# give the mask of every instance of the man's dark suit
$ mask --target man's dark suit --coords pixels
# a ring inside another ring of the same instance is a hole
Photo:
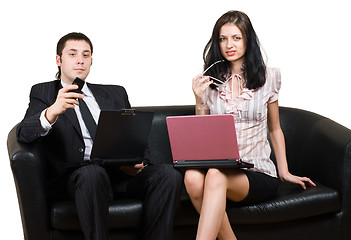
[[[61,173],[63,169],[62,167],[63,163],[68,163],[80,161],[83,161],[85,147],[80,126],[74,109],[67,109],[67,111],[58,117],[57,121],[43,143],[50,160],[54,160],[54,164],[57,170]],[[30,103],[24,119],[17,128],[17,136],[19,141],[30,142],[40,139],[42,131],[39,119],[41,112],[50,106],[55,102],[58,91],[62,88],[60,80],[50,82],[37,84],[32,87],[30,95]],[[126,91],[122,86],[89,84],[88,85],[101,109],[101,110],[112,109],[118,110],[124,108],[130,108],[130,106]]]
[[[23,120],[17,127],[17,135],[18,141],[26,142],[41,141],[44,147],[47,156],[56,172],[54,177],[68,182],[68,188],[73,191],[72,196],[76,199],[77,210],[82,209],[82,216],[88,218],[92,215],[91,211],[95,211],[98,208],[104,209],[101,218],[105,218],[108,210],[108,199],[112,190],[110,183],[110,176],[114,181],[116,176],[111,176],[111,171],[106,172],[102,167],[89,165],[75,170],[68,171],[63,166],[69,164],[83,162],[85,147],[79,122],[74,109],[69,109],[59,117],[47,135],[42,137],[42,132],[39,118],[42,111],[52,105],[55,101],[59,90],[62,86],[60,81],[55,81],[38,84],[33,86],[31,90],[29,107]],[[115,174],[121,174],[121,179],[126,181],[126,191],[133,193],[144,199],[144,222],[145,229],[142,230],[144,239],[170,239],[174,209],[180,193],[181,178],[181,174],[169,166],[153,166],[147,167],[134,177],[127,176],[118,171],[112,172]],[[123,108],[130,108],[127,94],[124,88],[120,86],[110,85],[87,84],[89,88],[92,92],[101,110],[105,110],[110,109],[119,110]],[[89,193],[91,186],[95,184],[98,191],[104,190],[105,192],[97,194],[105,197],[100,197],[99,204],[91,209],[86,210],[86,206],[80,207],[81,203],[95,194]],[[94,232],[90,234],[89,239],[106,239],[106,237],[98,237],[95,232],[95,224],[90,231]],[[103,175],[103,180],[98,185],[92,178],[92,170],[98,179]],[[77,190],[85,180],[86,177],[90,182],[86,188]],[[155,212],[153,205],[164,205],[162,212]],[[107,219],[106,221],[99,218],[94,220],[107,228]],[[80,219],[83,231],[89,230],[84,230],[84,225],[88,225],[91,223],[83,224],[81,217]],[[83,191],[83,195],[77,196],[77,192]],[[61,177],[66,175],[66,179]],[[102,190],[102,186],[106,188]],[[86,232],[85,235],[88,240]]]

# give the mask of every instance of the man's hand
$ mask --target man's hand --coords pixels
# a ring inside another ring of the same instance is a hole
[[[75,105],[79,105],[78,98],[83,98],[83,94],[71,92],[68,91],[73,90],[74,90],[78,88],[78,86],[76,85],[67,85],[67,86],[59,90],[55,103],[48,108],[45,115],[46,118],[51,124],[54,123],[59,115],[64,113],[67,109],[72,108],[73,110]]]
[[[136,175],[143,170],[144,166],[144,163],[139,163],[141,164],[136,164],[132,166],[133,165],[125,165],[120,167],[120,170],[126,174],[131,176],[135,176]]]

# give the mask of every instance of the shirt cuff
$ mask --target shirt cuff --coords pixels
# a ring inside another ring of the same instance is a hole
[[[56,121],[52,124],[51,125],[47,119],[46,120],[45,114],[47,110],[48,109],[44,109],[41,114],[40,116],[40,120],[41,126],[43,132],[40,134],[43,136],[47,135],[50,130],[51,130],[53,125]]]

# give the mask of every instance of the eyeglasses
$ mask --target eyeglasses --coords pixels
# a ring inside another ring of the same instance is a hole
[[[214,81],[218,81],[217,82],[214,82],[210,85],[214,84],[212,85],[218,86],[218,84],[224,84],[224,82],[223,81],[211,76],[210,77],[209,75],[210,79],[216,80]],[[215,65],[219,63],[224,62],[224,60],[221,60],[217,61],[212,64],[201,73],[204,74],[211,68]],[[219,82],[220,83],[216,83],[218,82]]]

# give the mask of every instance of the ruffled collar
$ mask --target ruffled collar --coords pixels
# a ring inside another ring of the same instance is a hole
[[[245,80],[238,74],[233,74],[227,78],[225,83],[217,88],[219,94],[219,98],[223,100],[225,104],[225,110],[227,114],[231,114],[241,112],[243,109],[245,101],[250,100],[253,98],[253,90],[251,90],[245,87],[243,87],[245,84]],[[232,100],[232,91],[229,85],[229,81],[231,78],[233,82],[235,78],[239,81],[240,93],[240,95],[234,100]]]

